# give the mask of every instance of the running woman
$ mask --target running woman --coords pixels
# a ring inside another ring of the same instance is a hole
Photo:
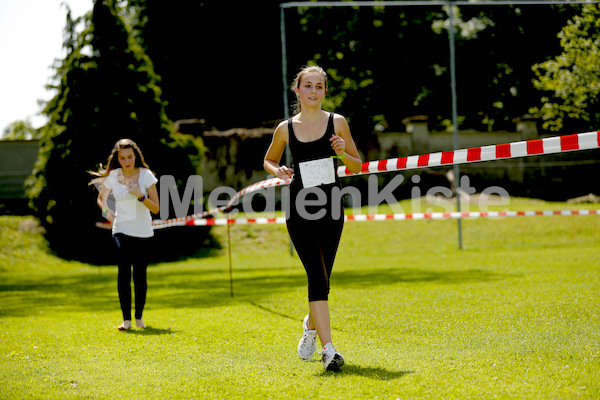
[[[137,328],[146,328],[142,318],[147,292],[147,275],[149,240],[154,235],[150,211],[156,215],[160,210],[158,193],[156,187],[157,179],[146,163],[140,149],[132,140],[122,139],[117,142],[108,158],[107,167],[91,173],[100,177],[91,181],[99,187],[97,203],[102,210],[102,215],[112,223],[112,234],[117,249],[118,261],[118,290],[123,319],[123,323],[116,328],[120,330],[128,330],[132,327],[131,314],[131,287],[132,269],[135,292],[135,315]],[[115,211],[109,210],[107,202],[110,196],[115,198]]]
[[[306,361],[313,356],[317,348],[316,336],[321,340],[323,365],[326,370],[338,370],[344,363],[344,358],[332,345],[328,299],[330,287],[330,278],[344,222],[344,214],[342,200],[339,194],[341,187],[337,173],[337,163],[339,159],[351,172],[360,172],[362,162],[346,120],[342,115],[327,112],[322,109],[322,102],[327,92],[327,77],[325,71],[317,66],[307,66],[299,72],[294,82],[293,89],[297,97],[297,112],[292,118],[279,124],[274,132],[273,138],[264,160],[265,170],[280,179],[293,178],[290,187],[290,200],[286,222],[291,239],[307,273],[308,285],[309,314],[303,320],[303,333],[298,345],[298,355]],[[280,164],[287,143],[293,158],[292,169]]]

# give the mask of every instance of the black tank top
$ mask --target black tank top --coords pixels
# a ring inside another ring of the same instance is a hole
[[[328,158],[336,155],[335,151],[332,149],[330,139],[335,132],[333,119],[335,114],[330,113],[325,134],[318,139],[308,142],[302,142],[298,140],[294,133],[292,119],[288,119],[289,144],[292,157],[292,167],[294,172],[294,176],[290,186],[290,206],[291,216],[299,217],[296,210],[296,198],[299,192],[303,187],[301,173],[299,166],[302,162]],[[335,200],[331,194],[334,187],[341,189],[341,185],[337,173],[337,158],[333,158],[333,164],[335,179],[335,183],[319,185],[318,187],[324,191],[327,197],[327,202],[326,206],[315,206],[307,207],[308,212],[312,214],[325,207],[327,219],[332,220],[332,200]],[[312,200],[317,199],[317,195],[313,193],[306,195],[306,200]],[[343,217],[343,208],[341,216]],[[339,207],[342,201],[337,206]],[[333,219],[339,219],[334,217]]]

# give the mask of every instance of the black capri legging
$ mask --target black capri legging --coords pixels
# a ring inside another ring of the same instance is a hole
[[[338,220],[330,220],[309,221],[293,218],[287,219],[287,226],[291,239],[307,273],[308,281],[308,296],[309,302],[324,300],[328,300],[328,296],[330,287],[330,278],[344,223],[343,218]]]
[[[120,304],[124,320],[131,320],[131,304],[132,302],[131,279],[133,275],[135,295],[135,318],[141,320],[146,300],[147,286],[147,276],[148,256],[150,238],[139,238],[119,233],[113,235],[117,250],[118,264],[118,289]]]

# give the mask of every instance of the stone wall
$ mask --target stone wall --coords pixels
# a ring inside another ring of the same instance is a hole
[[[380,150],[379,159],[446,151],[454,149],[453,132],[431,132],[428,128],[428,119],[424,116],[416,116],[403,119],[407,132],[385,132],[377,134]],[[513,120],[517,128],[514,132],[503,131],[483,132],[468,130],[458,132],[458,148],[462,149],[534,139],[539,138],[536,119],[527,116]],[[514,182],[523,182],[525,169],[525,163],[523,159],[512,159],[483,163],[477,163],[460,166],[463,170],[470,174],[484,174],[493,180],[505,177]],[[451,167],[440,167],[439,169],[448,169]]]
[[[32,140],[26,141],[0,141],[0,199],[24,199],[24,183],[31,173],[37,158],[40,144],[38,140]]]

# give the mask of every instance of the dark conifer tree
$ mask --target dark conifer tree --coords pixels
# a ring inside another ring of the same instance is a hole
[[[108,262],[111,244],[109,233],[96,227],[95,223],[103,219],[95,201],[97,192],[93,186],[87,186],[92,177],[87,171],[98,169],[98,163],[105,163],[115,142],[124,137],[134,140],[141,148],[147,161],[157,176],[172,175],[185,184],[188,176],[198,173],[204,156],[204,148],[200,139],[173,133],[172,124],[165,115],[158,78],[153,71],[152,64],[139,45],[131,38],[127,26],[118,14],[114,0],[96,0],[92,13],[75,22],[67,13],[66,39],[64,45],[67,50],[65,59],[57,62],[55,79],[57,94],[46,106],[43,112],[50,119],[43,129],[43,138],[39,158],[29,183],[28,194],[35,213],[46,230],[50,246],[59,256],[93,262]],[[75,29],[81,21],[85,24],[83,31],[79,33]]]

